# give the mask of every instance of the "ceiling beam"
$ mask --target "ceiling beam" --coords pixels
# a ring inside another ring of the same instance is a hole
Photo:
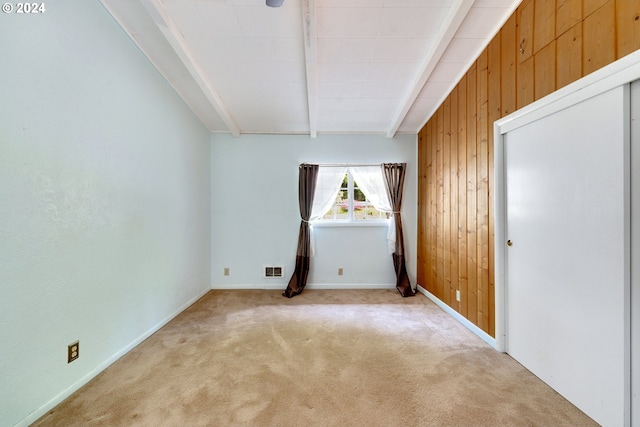
[[[161,4],[159,0],[141,0],[153,20],[163,34],[206,97],[234,137],[240,137],[240,129],[226,107],[214,86],[207,78],[205,73],[196,61],[183,36],[167,12]]]
[[[387,131],[387,138],[393,138],[423,88],[455,34],[470,10],[475,0],[457,0],[451,9],[445,20],[442,24],[435,38],[435,42],[427,54],[418,74],[411,85],[409,90],[403,99],[397,112]]]
[[[317,74],[316,51],[316,13],[315,0],[302,0],[302,12],[305,52],[306,84],[307,82],[307,96],[310,134],[311,138],[317,138]]]

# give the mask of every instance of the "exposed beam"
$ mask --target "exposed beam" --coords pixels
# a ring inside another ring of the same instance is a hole
[[[401,103],[387,132],[387,137],[393,138],[401,124],[411,108],[450,42],[473,5],[475,0],[456,0],[436,36],[435,41],[424,60],[419,73],[410,86],[411,89],[407,92]]]
[[[197,62],[178,28],[162,5],[159,0],[141,0],[153,20],[163,34],[208,100],[217,112],[233,136],[240,137],[240,129],[224,104],[213,84],[207,79],[206,75]]]
[[[307,96],[310,134],[311,138],[317,138],[317,83],[316,44],[316,27],[315,0],[302,0],[302,12],[305,52],[306,84],[307,82]]]

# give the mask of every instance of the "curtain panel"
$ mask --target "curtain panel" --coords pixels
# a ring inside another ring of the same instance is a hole
[[[415,294],[411,286],[409,278],[406,269],[406,263],[404,253],[404,248],[402,222],[400,211],[401,211],[403,188],[406,169],[406,163],[387,163],[382,165],[382,172],[384,179],[389,200],[392,207],[392,213],[395,230],[395,248],[392,254],[394,266],[396,274],[396,288],[403,297],[414,296]]]
[[[320,166],[318,172],[311,213],[309,221],[311,242],[310,255],[311,257],[315,256],[315,243],[313,227],[313,222],[321,219],[329,210],[333,205],[340,190],[342,181],[347,169],[345,166],[339,167],[326,167]]]
[[[310,257],[312,252],[311,241],[311,230],[309,221],[311,216],[319,166],[308,164],[301,164],[299,167],[299,207],[301,219],[299,233],[294,272],[283,295],[290,298],[301,293],[305,287],[309,270],[310,262]]]
[[[301,293],[306,285],[310,264],[310,259],[314,254],[313,230],[310,221],[320,219],[335,199],[347,167],[322,168],[318,165],[301,164],[299,168],[299,207],[301,219],[294,272],[283,295],[290,298]],[[362,191],[377,209],[391,213],[388,236],[389,248],[392,255],[396,277],[396,288],[403,297],[415,296],[406,269],[401,213],[402,197],[406,166],[406,163],[390,163],[375,167],[349,167]]]
[[[387,237],[388,247],[388,254],[393,254],[395,250],[396,235],[392,205],[388,196],[385,180],[383,175],[382,164],[375,166],[350,166],[348,169],[352,174],[360,189],[375,208],[380,211],[390,214]]]

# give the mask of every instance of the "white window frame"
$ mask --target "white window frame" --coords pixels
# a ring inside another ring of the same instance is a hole
[[[365,219],[361,220],[353,218],[354,210],[353,203],[355,199],[355,181],[350,170],[347,169],[346,173],[348,178],[347,190],[348,196],[348,219],[320,219],[312,222],[314,227],[388,227],[390,219]],[[333,210],[335,207],[335,202],[332,208]]]

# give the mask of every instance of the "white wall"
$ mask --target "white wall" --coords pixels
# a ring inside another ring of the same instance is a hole
[[[0,188],[0,425],[28,424],[210,288],[210,135],[97,1],[67,0],[47,2],[44,15],[0,14]],[[80,358],[71,364],[66,363],[67,344],[80,339]]]
[[[264,287],[284,289],[293,271],[300,219],[298,204],[298,167],[300,163],[362,163],[407,162],[402,210],[409,277],[415,286],[417,219],[417,135],[402,135],[389,139],[383,136],[363,135],[320,135],[316,140],[305,136],[244,135],[239,138],[214,134],[212,138],[212,283],[214,288],[235,287]],[[395,277],[391,258],[387,251],[386,227],[365,227],[325,228],[315,227],[317,255],[312,259],[308,282],[308,287],[333,285],[380,286],[395,286]],[[262,272],[264,265],[285,265],[284,279],[263,279]],[[230,267],[230,276],[223,276],[224,267]],[[337,276],[338,267],[344,268],[344,276]]]

